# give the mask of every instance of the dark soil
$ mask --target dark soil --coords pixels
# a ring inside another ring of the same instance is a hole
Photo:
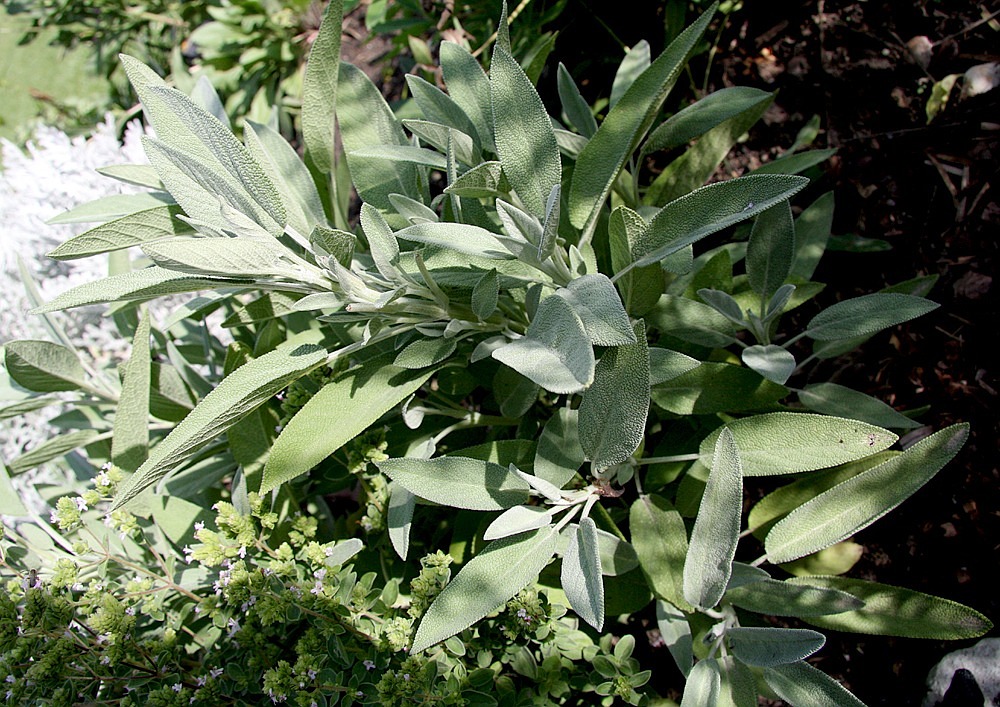
[[[972,436],[957,459],[897,510],[854,538],[866,551],[851,575],[912,588],[971,605],[994,621],[1000,620],[1000,595],[989,575],[1000,566],[1000,492],[997,352],[997,293],[992,281],[1000,231],[1000,90],[960,100],[961,79],[945,109],[928,125],[925,108],[935,82],[979,64],[1000,60],[1000,32],[981,20],[989,5],[965,0],[868,1],[818,0],[811,2],[746,2],[721,31],[716,58],[708,73],[710,90],[741,84],[779,91],[774,107],[725,165],[730,177],[779,155],[814,114],[820,116],[822,129],[813,146],[839,149],[815,188],[836,192],[835,233],[886,241],[892,249],[881,252],[834,252],[827,255],[814,279],[830,284],[811,314],[839,299],[867,293],[923,274],[940,276],[930,296],[942,305],[936,312],[871,339],[859,352],[822,364],[814,375],[867,392],[904,411],[928,406],[921,435],[961,420],[972,424]],[[947,652],[973,644],[830,634],[817,665],[843,682],[869,705],[920,705],[928,672]],[[618,55],[612,36],[628,46],[645,37],[655,49],[663,43],[662,3],[640,2],[613,17],[581,0],[581,11],[567,10],[560,19],[561,34],[550,65],[561,59],[580,76],[597,76],[582,88],[588,99],[611,80]],[[548,70],[539,83],[542,94],[554,93],[555,78]],[[704,54],[692,63],[699,80],[707,63]],[[593,37],[603,37],[610,57],[601,56]],[[911,50],[929,46],[923,66]]]

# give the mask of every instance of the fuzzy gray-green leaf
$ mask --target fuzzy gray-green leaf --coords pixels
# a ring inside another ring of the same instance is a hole
[[[192,233],[192,228],[175,217],[182,212],[180,207],[175,205],[165,205],[136,212],[100,225],[69,239],[48,253],[48,257],[60,260],[68,260],[118,250],[152,241]]]
[[[705,609],[715,606],[723,596],[732,571],[732,563],[739,538],[742,503],[742,467],[740,453],[732,433],[724,428],[715,445],[711,471],[693,528],[684,566],[684,597],[694,607]]]
[[[558,409],[545,425],[539,438],[534,463],[534,474],[561,488],[572,479],[587,457],[579,441],[578,411],[565,407]]]
[[[413,640],[412,653],[421,651],[467,628],[501,606],[522,589],[537,579],[538,575],[551,559],[557,544],[558,533],[551,527],[494,541],[464,566],[432,603],[423,617]]]
[[[592,343],[599,346],[618,347],[636,343],[637,338],[621,300],[613,284],[605,275],[597,273],[585,275],[573,280],[564,288],[557,290],[556,295],[566,299],[580,318]]]
[[[399,458],[389,459],[375,463],[382,472],[420,498],[451,507],[485,511],[502,510],[525,503],[529,497],[530,486],[518,476],[502,466],[489,462],[469,458],[444,456],[433,459]]]
[[[798,392],[799,401],[807,408],[824,414],[859,419],[869,423],[892,429],[913,429],[920,427],[920,423],[900,413],[890,406],[878,399],[834,383],[817,383],[807,386]]]
[[[806,326],[806,334],[814,340],[826,341],[867,336],[892,326],[905,322],[934,310],[940,305],[921,297],[896,293],[874,293],[842,301],[827,308],[814,317]]]
[[[740,608],[760,614],[780,616],[809,617],[841,613],[858,609],[865,603],[846,592],[805,584],[799,584],[769,579],[761,580],[726,590],[725,600]]]
[[[738,627],[727,630],[726,635],[731,650],[738,659],[749,665],[760,667],[768,667],[796,662],[818,651],[825,643],[825,637],[820,633],[807,629],[797,629],[766,627],[754,627],[744,628]]]
[[[496,269],[493,269],[483,275],[481,279],[476,283],[471,296],[471,303],[473,311],[480,320],[488,319],[496,309],[499,295],[499,278]]]
[[[557,73],[557,88],[563,110],[573,127],[584,136],[588,138],[593,136],[598,128],[597,124],[590,107],[583,98],[576,84],[571,75],[564,65],[559,63]]]
[[[563,555],[561,575],[561,585],[574,611],[585,621],[597,630],[602,630],[604,621],[604,590],[596,526],[590,517],[582,519],[575,532],[571,536],[568,546]]]
[[[715,707],[719,704],[721,689],[721,677],[718,663],[713,657],[696,662],[687,676],[680,707]]]
[[[767,379],[780,385],[784,384],[795,370],[796,360],[790,352],[779,346],[770,344],[768,345],[756,345],[745,348],[741,353],[741,357],[744,363]]]
[[[784,283],[791,272],[795,251],[795,232],[790,203],[784,200],[759,214],[755,220],[747,247],[746,264],[748,280],[753,290],[765,299],[770,298]]]
[[[122,389],[115,415],[111,458],[113,463],[123,470],[132,471],[138,468],[148,455],[149,433],[148,429],[150,386],[150,314],[145,310],[134,335],[130,358],[123,368],[123,378]]]
[[[968,424],[957,424],[944,429],[920,441],[902,454],[845,481],[802,505],[776,524],[765,538],[765,548],[770,561],[776,563],[788,562],[821,550],[849,537],[882,517],[918,490],[958,453],[969,435]]]
[[[859,700],[844,687],[820,670],[803,661],[765,668],[763,672],[764,681],[778,696],[793,707],[865,707],[864,703]]]
[[[632,504],[629,515],[629,526],[633,545],[643,572],[651,589],[660,598],[669,601],[672,606],[688,611],[692,608],[685,599],[683,589],[683,570],[685,558],[688,551],[687,533],[682,517],[666,499],[655,495],[642,495]]]
[[[25,340],[9,341],[4,345],[5,365],[8,373],[12,379],[24,388],[37,392],[54,392],[75,390],[87,384],[84,369],[76,353],[65,347],[47,341]]]
[[[321,173],[330,173],[333,169],[335,150],[335,122],[343,13],[343,0],[334,0],[327,5],[309,53],[302,85],[303,99],[301,113],[302,134],[307,156]]]

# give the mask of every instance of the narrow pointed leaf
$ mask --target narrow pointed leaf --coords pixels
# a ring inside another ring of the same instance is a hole
[[[473,289],[471,297],[471,303],[473,311],[480,320],[488,319],[496,309],[499,295],[499,277],[495,268],[482,276]]]
[[[839,465],[881,452],[894,444],[898,437],[887,430],[854,420],[809,414],[777,412],[735,420],[727,425],[739,446],[744,476],[764,476],[796,473]],[[701,444],[700,453],[703,463],[710,459],[717,434],[712,432]]]
[[[387,516],[387,530],[392,546],[402,560],[407,560],[410,538],[410,531],[412,523],[412,518],[416,503],[416,497],[403,486],[395,483],[391,485]]]
[[[763,674],[764,682],[781,698],[793,707],[865,707],[864,703],[859,700],[844,687],[820,670],[800,660],[794,663],[765,668]]]
[[[401,368],[415,370],[435,365],[447,359],[455,351],[457,344],[455,338],[438,337],[430,339],[421,339],[408,344],[395,358],[393,365]]]
[[[19,494],[11,482],[7,468],[0,461],[0,514],[11,516],[27,516],[29,512],[23,502]]]
[[[855,338],[870,335],[889,327],[905,322],[934,310],[940,305],[921,297],[896,293],[874,293],[843,301],[829,307],[816,316],[807,324],[806,333],[810,338],[820,341]]]
[[[865,605],[863,601],[846,592],[806,584],[802,585],[770,579],[765,579],[761,581],[726,590],[725,599],[740,608],[760,614],[779,616],[810,617],[838,614],[859,609]]]
[[[261,493],[265,493],[306,472],[376,422],[380,417],[414,393],[435,372],[434,368],[411,371],[394,366],[383,360],[345,372],[323,387],[292,418],[275,441],[264,469]]]
[[[796,252],[791,274],[807,281],[811,279],[826,249],[827,243],[831,235],[834,207],[834,195],[832,191],[822,195],[801,213],[795,222]]]
[[[174,201],[170,194],[160,191],[156,192],[142,192],[134,194],[122,194],[103,197],[83,204],[49,219],[46,223],[53,225],[78,223],[105,222],[121,218],[147,210],[174,205]]]
[[[742,505],[742,468],[739,450],[731,432],[724,429],[716,442],[711,471],[693,528],[684,566],[684,597],[694,607],[705,609],[715,606],[723,596],[732,570],[732,563],[739,537]]]
[[[588,517],[582,520],[576,530],[571,536],[568,547],[563,555],[561,575],[561,584],[574,611],[586,622],[599,631],[603,629],[604,615],[604,590],[596,527],[593,520]]]
[[[443,247],[465,254],[500,260],[508,260],[514,257],[504,246],[495,234],[477,226],[459,223],[442,222],[436,223],[427,222],[413,225],[396,232],[396,238]]]
[[[791,272],[795,253],[795,230],[789,201],[785,201],[777,204],[758,215],[755,220],[748,244],[746,262],[748,280],[753,290],[764,298],[770,298],[785,282]]]
[[[656,596],[683,610],[690,610],[692,606],[684,599],[683,582],[683,570],[686,555],[688,551],[687,532],[682,517],[666,499],[655,495],[642,495],[634,502],[629,512],[629,525],[632,543],[639,560],[640,565],[650,587]]]
[[[900,413],[890,406],[878,399],[834,383],[818,383],[807,386],[798,392],[798,399],[808,409],[828,415],[850,417],[883,427],[893,429],[913,429],[920,427],[920,423]]]
[[[626,309],[632,316],[644,316],[655,306],[663,292],[665,283],[663,270],[658,264],[641,268],[632,269],[616,282]],[[616,273],[628,267],[635,258],[632,249],[648,226],[640,214],[622,205],[613,211],[609,222],[608,231],[612,268]]]
[[[734,656],[746,664],[759,667],[767,667],[791,663],[801,660],[819,650],[825,643],[825,637],[820,633],[807,629],[792,629],[767,627],[755,628],[731,628],[725,633]]]
[[[401,458],[389,459],[376,463],[380,471],[418,497],[451,507],[486,511],[503,510],[527,502],[530,494],[530,486],[519,477],[500,465],[485,461],[456,456],[431,459]]]
[[[150,386],[150,319],[148,311],[144,311],[134,336],[130,358],[124,366],[122,388],[115,414],[111,454],[112,462],[124,471],[135,471],[148,456],[149,433],[148,429]]]
[[[787,583],[822,587],[851,594],[863,603],[863,608],[834,615],[805,617],[806,621],[821,628],[856,633],[940,640],[961,640],[979,637],[991,630],[993,624],[988,618],[973,609],[953,601],[908,589],[863,580],[840,577],[825,576],[821,577],[798,577],[790,579]]]
[[[641,40],[632,47],[628,49],[616,72],[613,82],[609,104],[612,109],[636,80],[651,65],[651,54],[650,47],[647,41]]]
[[[769,94],[756,88],[737,86],[718,90],[693,103],[670,117],[653,131],[642,148],[644,154],[662,150],[671,150],[703,135],[715,127],[766,99]]]
[[[636,324],[634,332],[635,343],[608,349],[596,366],[593,385],[585,392],[579,410],[580,443],[596,470],[603,470],[627,460],[635,451],[643,440],[649,405],[649,360],[644,323],[640,319]]]
[[[788,394],[788,389],[767,380],[752,370],[729,364],[705,362],[698,366],[651,389],[651,399],[659,406],[678,415],[728,413],[772,408],[777,401]]]
[[[213,439],[291,383],[322,363],[327,355],[325,349],[314,345],[286,345],[245,364],[228,376],[199,403],[197,407],[178,424],[165,439],[155,447],[149,457],[136,472],[121,485],[111,508],[119,508],[172,471],[193,451]]]
[[[561,62],[558,66],[557,81],[557,86],[563,110],[573,127],[584,136],[588,138],[593,136],[598,128],[597,124],[590,107],[583,98],[578,87],[566,67]]]
[[[439,50],[442,74],[450,96],[459,105],[474,124],[485,148],[493,152],[493,125],[489,79],[477,60],[464,48],[452,42],[445,41],[441,43]]]
[[[108,433],[102,434],[99,430],[91,429],[81,429],[50,438],[10,461],[8,467],[11,474],[20,474],[35,468],[49,461],[59,458],[71,451],[85,446],[99,439],[109,437]]]
[[[661,638],[666,645],[679,669],[686,678],[689,674],[694,664],[693,644],[690,625],[685,614],[671,603],[662,599],[656,599],[655,608],[657,625]]]
[[[523,506],[519,505],[506,510],[489,525],[483,536],[485,540],[490,541],[544,527],[552,524],[552,516],[545,508],[537,506]]]
[[[574,172],[568,202],[569,217],[573,225],[583,230],[584,239],[588,240],[596,225],[597,217],[621,169],[648,131],[667,96],[680,75],[688,58],[707,27],[715,9],[714,5],[679,36],[667,48],[633,83],[607,116],[580,154]]]
[[[302,134],[307,156],[321,173],[331,173],[335,155],[334,120],[336,113],[338,80],[344,0],[333,0],[325,8],[321,22],[311,47],[306,65],[302,88],[303,101],[301,113]]]
[[[483,163],[464,173],[445,188],[445,193],[462,197],[475,198],[506,197],[509,187],[502,171],[501,162],[489,161]]]
[[[48,253],[48,257],[60,260],[68,260],[122,249],[152,241],[191,233],[193,229],[187,224],[175,217],[182,212],[178,205],[164,205],[130,214],[95,227],[66,241]]]
[[[494,541],[464,566],[432,603],[422,618],[413,641],[411,652],[421,651],[460,632],[499,608],[522,589],[532,583],[551,558],[555,550],[558,534],[554,528],[544,528],[529,533]]]
[[[208,276],[215,274],[235,278],[242,278],[278,276],[295,277],[295,272],[290,265],[282,262],[283,248],[274,241],[262,242],[238,238],[216,238],[183,237],[143,244],[143,252],[160,267],[172,271]]]
[[[664,348],[652,347],[649,349],[650,367],[650,385],[655,386],[678,377],[700,365],[698,360],[684,354]]]
[[[587,458],[579,440],[578,411],[563,407],[558,410],[545,425],[539,438],[533,468],[536,475],[561,488],[575,476],[577,471]]]
[[[4,345],[5,365],[8,373],[13,380],[24,388],[37,392],[54,392],[74,390],[86,385],[86,375],[77,354],[68,348],[46,341],[21,340],[8,342]]]
[[[813,553],[846,539],[876,521],[912,495],[952,459],[964,445],[969,433],[968,424],[957,424],[944,429],[922,440],[899,455],[834,487],[801,506],[777,523],[764,540],[769,560],[775,563],[787,562]]]
[[[408,74],[406,78],[407,85],[414,100],[428,121],[447,126],[473,138],[475,145],[473,152],[478,152],[480,140],[478,130],[472,121],[462,108],[449,96],[433,85],[413,74]]]
[[[370,204],[363,204],[360,213],[360,221],[369,245],[370,252],[379,273],[391,282],[399,279],[399,274],[396,268],[400,253],[399,245],[391,228],[379,211]]]
[[[561,160],[551,123],[536,90],[514,58],[497,44],[490,69],[491,102],[497,149],[504,172],[515,190],[529,211],[541,219],[546,216],[546,202],[551,190],[561,181]]]

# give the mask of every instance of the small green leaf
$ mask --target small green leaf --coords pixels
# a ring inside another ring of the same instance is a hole
[[[448,40],[440,44],[439,51],[442,74],[450,96],[472,121],[483,143],[483,147],[495,152],[493,141],[493,124],[490,89],[490,81],[477,60],[463,47]]]
[[[64,224],[98,222],[105,222],[120,219],[141,212],[153,209],[160,209],[171,206],[175,206],[170,194],[162,192],[143,192],[134,194],[115,195],[101,198],[83,204],[49,219],[46,223],[51,225]]]
[[[54,392],[74,390],[87,386],[86,377],[83,367],[76,353],[67,348],[47,341],[20,340],[7,342],[4,346],[5,364],[8,373],[13,380],[24,388],[37,392]]]
[[[216,437],[291,383],[322,363],[326,358],[327,352],[319,346],[286,344],[241,366],[223,380],[154,449],[142,466],[120,486],[112,505],[112,510],[119,508],[167,475],[192,452]]]
[[[396,356],[393,365],[401,368],[414,370],[433,366],[447,359],[455,351],[457,344],[455,338],[438,337],[420,339],[409,344]]]
[[[859,700],[844,687],[820,670],[802,661],[765,668],[763,674],[764,681],[779,697],[787,702],[793,707],[865,707],[864,703]]]
[[[684,598],[683,585],[683,570],[685,558],[688,551],[687,532],[682,517],[666,499],[655,495],[642,495],[632,504],[629,515],[629,525],[632,543],[639,560],[640,565],[650,587],[656,596],[670,602],[671,606],[687,611],[692,608]]]
[[[826,616],[806,617],[807,622],[826,629],[856,633],[940,640],[961,640],[979,637],[991,630],[993,623],[979,612],[956,602],[912,590],[869,581],[839,577],[826,576],[822,577],[797,577],[790,579],[787,583],[821,587],[849,593],[864,603],[863,607],[853,611]]]
[[[804,584],[802,585],[770,579],[762,580],[727,590],[725,600],[740,608],[760,614],[779,616],[808,617],[842,613],[858,609],[865,604],[850,593]]]
[[[167,205],[136,212],[100,225],[69,239],[46,255],[57,260],[68,260],[122,249],[152,241],[191,233],[193,229],[188,225],[175,217],[182,212],[179,206]]]
[[[362,204],[360,214],[361,225],[369,244],[369,250],[378,272],[385,278],[391,282],[398,281],[400,276],[396,267],[399,259],[400,251],[399,245],[391,228],[382,215],[376,208],[369,204]]]
[[[805,658],[822,648],[826,641],[825,637],[818,632],[806,629],[794,629],[765,627],[737,628],[729,628],[725,634],[734,656],[746,664],[759,667],[768,667],[796,662]]]
[[[791,272],[795,253],[795,232],[790,202],[783,201],[759,214],[755,220],[748,244],[746,262],[748,280],[753,290],[765,299],[770,298],[785,282]]]
[[[473,152],[478,154],[480,150],[480,139],[479,132],[473,122],[461,107],[449,96],[433,85],[413,74],[407,74],[406,79],[407,85],[414,100],[427,120],[436,123],[449,127],[472,138],[474,143]]]
[[[337,92],[344,4],[343,0],[332,0],[324,10],[319,28],[311,45],[303,79],[302,92],[301,126],[307,157],[322,174],[332,172],[335,157],[334,118],[337,106]]]
[[[217,274],[224,277],[239,278],[263,278],[275,276],[295,277],[296,270],[282,260],[284,248],[275,241],[259,241],[240,238],[221,238],[181,237],[142,244],[143,252],[158,266],[164,269],[196,275],[211,276]]]
[[[515,370],[506,366],[500,366],[493,378],[493,394],[499,405],[501,413],[504,417],[518,418],[524,416],[538,399],[540,389],[538,384],[527,378]]]
[[[968,437],[969,425],[957,424],[944,429],[922,440],[899,455],[840,484],[802,505],[776,524],[765,538],[765,547],[769,560],[775,563],[787,562],[813,553],[848,538],[882,517],[916,492],[956,455]]]
[[[752,174],[800,174],[810,168],[827,160],[836,154],[837,148],[830,149],[812,150],[799,153],[787,153],[753,170]]]
[[[561,583],[573,610],[585,621],[598,631],[602,631],[604,620],[604,590],[600,556],[598,548],[597,530],[593,520],[588,517],[582,519],[575,533],[571,535],[569,543],[562,560]]]
[[[150,319],[148,311],[144,311],[134,335],[131,356],[123,368],[122,388],[115,414],[111,458],[113,463],[123,470],[134,472],[148,456],[149,433],[148,429],[150,386]]]
[[[596,366],[593,385],[584,393],[579,410],[579,431],[581,444],[596,471],[600,471],[625,461],[633,454],[643,440],[649,407],[649,360],[644,323],[640,320],[635,324],[634,336],[636,342],[607,349]]]
[[[518,476],[502,466],[490,462],[455,456],[447,456],[433,459],[401,458],[389,459],[376,463],[380,471],[418,497],[451,507],[485,511],[502,510],[528,502],[530,486]]]
[[[786,382],[796,368],[796,361],[793,355],[782,347],[774,345],[753,345],[742,350],[741,357],[744,363],[770,381],[782,385]]]
[[[727,120],[751,108],[766,99],[770,94],[759,89],[749,87],[737,86],[718,90],[693,103],[670,117],[653,131],[642,148],[643,155],[662,150],[671,150],[701,136]]]
[[[683,582],[685,600],[695,607],[705,609],[715,606],[723,596],[732,571],[732,563],[739,538],[742,503],[742,473],[741,455],[733,435],[728,429],[723,429],[716,442],[710,474],[695,522],[685,560]]]
[[[444,171],[447,166],[446,157],[435,151],[409,145],[370,145],[348,152],[348,157],[356,160],[393,162],[398,163],[411,163],[415,165],[425,166]]]
[[[555,393],[572,393],[584,391],[594,380],[595,362],[592,346],[580,318],[565,299],[551,295],[542,301],[525,336],[493,351],[492,357],[520,373],[545,389]]]
[[[497,150],[506,176],[529,211],[541,219],[546,216],[546,203],[551,190],[561,182],[561,160],[549,117],[533,85],[516,61],[497,43],[490,68],[491,101]]]
[[[419,652],[463,630],[497,609],[536,579],[555,552],[558,534],[554,528],[544,528],[532,532],[494,541],[464,566],[432,603],[423,617],[414,638],[411,653]]]
[[[487,320],[496,309],[499,295],[499,277],[495,267],[481,277],[473,289],[471,297],[471,304],[474,314],[481,320]]]
[[[721,677],[718,662],[712,658],[699,661],[695,664],[687,676],[680,707],[717,707],[720,698],[721,686]]]
[[[597,124],[590,107],[583,98],[576,83],[564,65],[559,63],[557,73],[557,88],[563,110],[573,127],[584,136],[588,138],[593,136],[598,128]]]
[[[867,336],[892,326],[905,322],[934,310],[940,305],[920,297],[896,293],[875,293],[843,301],[833,305],[818,314],[807,324],[806,335],[815,340],[826,341]]]
[[[878,453],[895,443],[898,437],[887,430],[854,420],[802,413],[777,412],[735,420],[727,425],[739,447],[745,476],[765,476],[796,473],[839,465]],[[715,432],[702,441],[700,452],[703,463],[707,463],[716,440]]]
[[[414,393],[437,369],[431,368],[414,372],[391,365],[384,359],[377,359],[342,374],[322,388],[300,409],[284,428],[275,442],[265,467],[261,493],[265,493],[306,472],[366,429],[388,411]]]
[[[807,386],[798,392],[798,399],[808,409],[828,415],[844,417],[850,417],[883,427],[893,429],[913,429],[920,427],[920,423],[913,420],[900,413],[890,406],[878,399],[833,383],[818,383]]]
[[[534,474],[560,488],[572,479],[586,459],[586,455],[579,440],[578,411],[562,406],[546,423],[539,438],[533,466]]]
[[[715,308],[688,298],[669,294],[660,297],[654,307],[644,316],[651,327],[657,329],[681,340],[707,347],[718,348],[729,346],[735,341],[734,335],[737,329],[733,322],[718,312]],[[630,275],[637,270],[628,271]]]

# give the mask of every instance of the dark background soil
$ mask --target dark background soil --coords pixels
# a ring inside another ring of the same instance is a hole
[[[851,576],[904,586],[962,602],[1000,621],[1000,595],[991,576],[1000,566],[1000,475],[997,450],[998,435],[997,296],[992,280],[1000,230],[1000,90],[960,101],[958,83],[945,110],[929,124],[924,110],[934,82],[978,64],[1000,60],[1000,34],[981,18],[998,8],[967,0],[767,2],[748,0],[719,33],[718,53],[708,72],[710,89],[742,84],[779,92],[774,107],[725,163],[728,178],[781,154],[812,115],[819,115],[823,129],[813,146],[839,149],[815,188],[835,190],[835,233],[885,240],[892,250],[872,253],[829,252],[813,279],[830,284],[806,317],[839,299],[868,293],[919,275],[939,275],[930,297],[942,305],[936,312],[873,338],[860,351],[820,365],[815,376],[862,390],[904,410],[928,406],[921,435],[961,420],[972,424],[972,436],[958,458],[900,508],[854,538],[866,551]],[[839,679],[869,705],[920,705],[928,672],[947,652],[973,644],[831,634],[816,664]],[[663,45],[662,2],[635,2],[618,14],[586,0],[572,0],[559,20],[560,37],[548,67],[561,60],[579,76],[596,77],[581,88],[590,101],[610,82],[620,53],[613,40],[629,46],[645,37],[655,50]],[[906,44],[916,36],[930,41],[930,63],[920,66]],[[539,82],[540,92],[555,94],[551,67]],[[693,61],[694,75],[700,80],[708,61],[704,54]]]

